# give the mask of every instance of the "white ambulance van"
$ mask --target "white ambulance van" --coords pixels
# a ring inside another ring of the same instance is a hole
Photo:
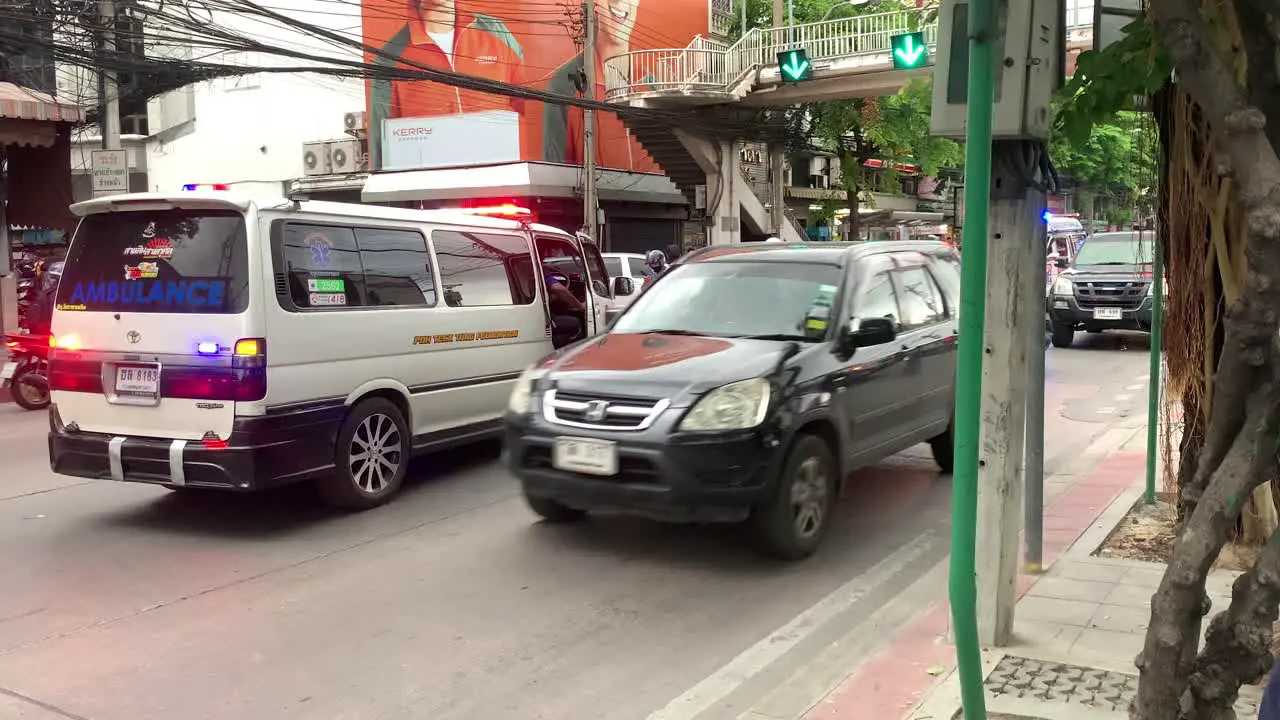
[[[251,491],[299,481],[316,482],[324,497],[339,508],[364,509],[386,502],[400,489],[412,454],[498,435],[507,398],[521,370],[553,351],[552,317],[546,285],[552,278],[566,283],[584,305],[576,340],[603,329],[605,308],[614,292],[598,248],[588,240],[525,219],[487,216],[481,211],[426,211],[323,202],[257,201],[224,189],[190,186],[186,192],[118,195],[72,205],[80,220],[57,293],[52,330],[49,452],[52,470],[70,476],[157,484],[176,489]],[[552,273],[542,261],[548,257],[577,260]]]

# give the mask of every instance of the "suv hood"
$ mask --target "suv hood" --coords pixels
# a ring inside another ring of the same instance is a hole
[[[551,362],[546,378],[550,386],[565,392],[655,399],[669,398],[674,408],[686,406],[710,389],[732,382],[767,375],[775,369],[792,343],[778,341],[656,334],[609,333],[568,348]]]

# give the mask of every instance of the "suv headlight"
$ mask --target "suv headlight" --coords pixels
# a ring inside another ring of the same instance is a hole
[[[532,393],[534,385],[539,378],[546,374],[546,370],[535,365],[528,368],[519,376],[509,398],[508,409],[511,413],[521,415],[530,412],[532,405]]]
[[[683,431],[724,431],[749,429],[760,425],[765,418],[770,398],[770,384],[765,378],[754,378],[732,383],[717,388],[704,395],[685,416],[678,427]]]
[[[1154,281],[1148,285],[1147,296],[1154,296],[1155,283]],[[1169,293],[1169,287],[1166,281],[1163,288],[1163,295],[1167,297]]]
[[[1072,295],[1074,290],[1072,281],[1066,277],[1059,276],[1054,282],[1052,288],[1054,295]]]

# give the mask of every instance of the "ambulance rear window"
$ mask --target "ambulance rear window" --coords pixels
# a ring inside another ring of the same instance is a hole
[[[245,218],[235,210],[169,210],[103,213],[86,216],[81,222],[69,250],[57,295],[57,309],[63,311],[197,314],[237,314],[247,309],[250,292]]]

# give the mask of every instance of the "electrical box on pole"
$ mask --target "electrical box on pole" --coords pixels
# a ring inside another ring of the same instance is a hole
[[[783,81],[788,82],[798,82],[812,78],[813,72],[812,64],[808,58],[806,49],[798,48],[777,53],[778,65]]]
[[[1060,3],[1022,0],[995,0],[995,79],[992,130],[993,139],[1024,139],[1047,140],[1053,120],[1050,103],[1054,92],[1062,85],[1064,69],[1062,65],[1063,19]],[[968,116],[969,12],[973,6],[970,0],[942,0],[939,15],[930,128],[933,135],[964,140]]]

